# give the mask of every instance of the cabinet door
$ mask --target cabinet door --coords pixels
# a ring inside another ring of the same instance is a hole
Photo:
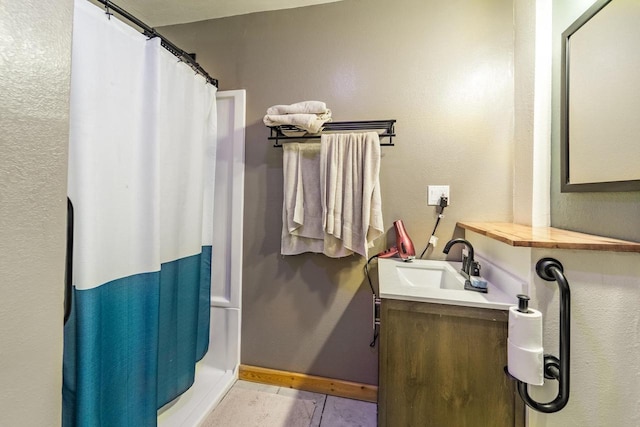
[[[508,379],[503,370],[507,358],[506,342],[508,330],[508,312],[496,310],[391,300],[382,300],[380,355],[379,426],[494,427],[524,425],[524,407],[517,394],[514,382]]]

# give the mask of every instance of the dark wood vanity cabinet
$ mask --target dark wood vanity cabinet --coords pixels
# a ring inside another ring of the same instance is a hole
[[[517,394],[515,383],[505,375],[504,370],[507,360],[506,344],[508,329],[508,311],[387,299],[383,299],[381,308],[378,427],[481,427],[524,426],[524,404]]]

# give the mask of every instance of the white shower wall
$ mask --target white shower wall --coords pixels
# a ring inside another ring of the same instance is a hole
[[[162,427],[193,427],[199,425],[214,408],[237,379],[240,360],[242,258],[242,233],[244,186],[244,139],[246,94],[244,90],[217,92],[218,138],[216,157],[216,175],[215,179],[212,266],[210,341],[207,355],[197,364],[195,382],[188,391],[158,411],[158,425]]]

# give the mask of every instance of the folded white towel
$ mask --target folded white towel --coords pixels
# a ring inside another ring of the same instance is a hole
[[[294,114],[298,113],[307,114],[325,114],[328,110],[325,103],[320,101],[304,101],[296,103],[289,105],[276,105],[271,107],[267,109],[267,115],[273,115]]]
[[[340,134],[323,134],[321,138],[321,153],[320,168],[322,189],[321,193],[323,208],[323,225],[325,233],[339,239],[346,249],[367,257],[367,249],[373,245],[373,240],[384,233],[382,217],[379,177],[380,161],[380,147],[378,134],[374,132],[366,133]]]
[[[331,112],[329,111],[323,114],[301,114],[265,115],[263,121],[266,126],[276,126],[285,125],[294,126],[310,133],[318,133],[326,122],[331,120]]]

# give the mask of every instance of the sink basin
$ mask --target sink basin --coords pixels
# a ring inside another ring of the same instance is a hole
[[[444,262],[420,260],[416,262],[404,262],[395,266],[400,283],[406,286],[440,288],[438,289],[464,290],[465,278],[448,263]]]
[[[465,278],[460,274],[461,263],[435,260],[415,260],[408,262],[391,258],[391,259],[378,259],[378,268],[380,297],[394,299],[445,304],[506,310],[517,302],[516,296],[505,293],[500,287],[493,283],[487,282],[488,293],[483,293],[464,289]]]

